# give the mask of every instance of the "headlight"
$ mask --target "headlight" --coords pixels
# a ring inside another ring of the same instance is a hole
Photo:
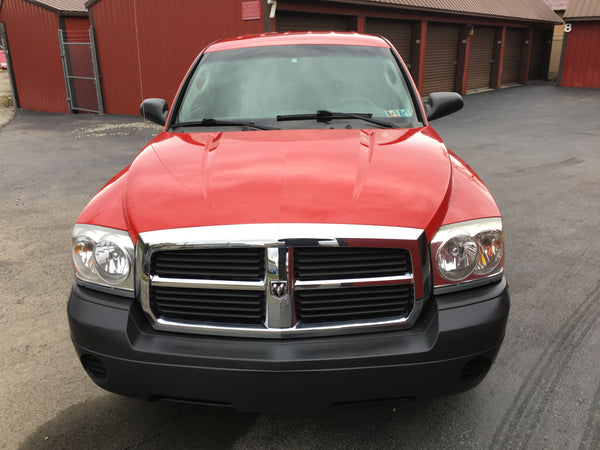
[[[78,224],[74,227],[72,239],[72,250],[76,279],[89,285],[90,287],[102,290],[108,289],[115,293],[129,296],[133,295],[133,276],[134,246],[127,232],[103,227],[88,225]]]
[[[437,256],[436,260],[438,269],[441,275],[445,278],[451,281],[458,281],[463,279],[470,275],[474,270],[478,259],[478,246],[474,239],[466,235],[460,234],[449,239],[442,244],[437,252]]]
[[[443,226],[438,230],[431,243],[431,250],[435,260],[436,273],[434,286],[439,287],[470,281],[479,280],[495,276],[502,272],[502,267],[504,252],[504,244],[501,218],[493,218],[476,220]]]

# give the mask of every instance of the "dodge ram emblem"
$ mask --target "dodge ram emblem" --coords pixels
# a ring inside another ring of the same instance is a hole
[[[280,298],[286,295],[288,290],[287,289],[287,282],[285,281],[271,281],[270,286],[270,291],[271,295],[275,297]]]

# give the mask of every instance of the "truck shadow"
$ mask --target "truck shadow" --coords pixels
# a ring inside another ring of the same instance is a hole
[[[352,441],[361,445],[380,441],[382,436],[396,433],[425,414],[429,414],[439,400],[394,400],[330,406],[327,410],[309,413],[273,413],[261,414],[239,413],[231,409],[170,402],[149,402],[117,396],[112,394],[105,395],[70,407],[40,427],[23,442],[20,449],[55,448],[63,449],[80,448],[123,449],[140,448],[152,449],[177,448],[276,448],[312,445],[319,441],[325,443],[344,442],[349,436],[354,436]]]
[[[78,448],[126,449],[133,448],[230,448],[237,438],[248,430],[256,420],[257,415],[237,413],[231,409],[206,407],[186,404],[163,402],[150,402],[122,397],[111,394],[106,394],[100,397],[69,407],[33,432],[21,445],[20,449],[53,448],[67,449]]]

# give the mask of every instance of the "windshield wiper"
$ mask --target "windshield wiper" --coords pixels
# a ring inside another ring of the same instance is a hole
[[[281,115],[276,116],[277,121],[311,120],[317,120],[317,122],[327,122],[333,119],[342,119],[349,118],[358,119],[384,127],[389,128],[398,128],[394,123],[371,118],[373,114],[367,113],[356,113],[334,112],[323,110],[318,110],[316,114]]]
[[[171,128],[184,127],[191,127],[198,126],[196,127],[211,126],[239,126],[253,128],[261,130],[279,130],[280,128],[266,126],[262,125],[258,125],[252,122],[239,121],[221,120],[210,118],[206,118],[200,121],[181,122],[171,125]]]

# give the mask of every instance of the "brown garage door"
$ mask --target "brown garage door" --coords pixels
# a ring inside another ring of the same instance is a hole
[[[367,18],[365,29],[367,33],[372,34],[381,35],[387,38],[397,50],[408,67],[410,68],[412,43],[412,22]]]
[[[425,96],[437,91],[454,91],[455,87],[459,34],[459,25],[430,23],[428,26],[427,35],[425,57],[423,88],[422,96]]]
[[[545,78],[548,61],[548,56],[549,42],[550,38],[545,30],[537,30],[533,32],[531,47],[530,59],[528,77],[529,80],[540,80]]]
[[[490,82],[492,67],[492,62],[496,30],[492,27],[475,26],[471,37],[467,73],[467,90],[486,88],[490,86]]]
[[[508,28],[506,32],[504,50],[504,54],[502,64],[501,84],[505,84],[518,83],[521,63],[521,55],[523,39],[523,30]]]
[[[276,18],[276,31],[280,32],[289,31],[352,31],[356,29],[351,25],[351,21],[349,17],[332,15],[312,14],[298,13],[283,11],[278,11]]]

